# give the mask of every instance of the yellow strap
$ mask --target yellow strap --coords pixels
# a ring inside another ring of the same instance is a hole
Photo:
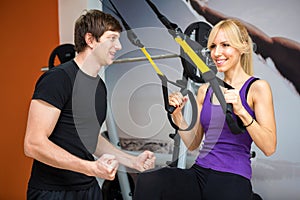
[[[186,41],[179,37],[176,37],[175,39],[176,41],[183,49],[188,55],[197,67],[201,72],[202,73],[204,73],[210,71],[210,69],[202,60],[195,52],[186,42]]]
[[[157,74],[161,75],[162,77],[163,75],[163,74],[158,67],[154,62],[151,57],[149,53],[147,51],[145,47],[141,48],[140,48],[144,54],[151,64],[155,70]]]

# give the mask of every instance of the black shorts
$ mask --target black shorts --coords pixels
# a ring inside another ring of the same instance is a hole
[[[139,174],[136,185],[134,195],[134,200],[207,200],[252,200],[252,188],[250,180],[239,175],[207,169],[195,165],[188,169],[172,168],[168,167],[153,171],[146,172]]]
[[[49,190],[41,190],[30,187],[28,187],[27,194],[27,200],[101,200],[103,199],[101,190],[97,182],[90,187],[84,190],[61,190],[57,191]]]

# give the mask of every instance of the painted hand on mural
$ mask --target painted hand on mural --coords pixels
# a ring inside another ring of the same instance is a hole
[[[243,21],[243,22],[247,28],[250,35],[253,41],[257,46],[255,53],[259,55],[264,59],[271,58],[275,66],[282,76],[291,82],[295,88],[299,95],[300,93],[300,78],[299,80],[300,72],[297,67],[300,60],[300,43],[287,38],[281,37],[270,37],[262,31],[253,25]],[[194,10],[200,15],[204,17],[207,21],[213,25],[224,19],[233,18],[210,8],[205,4],[198,0],[190,0],[190,3]]]

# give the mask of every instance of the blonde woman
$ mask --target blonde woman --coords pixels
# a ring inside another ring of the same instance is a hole
[[[224,73],[224,81],[236,89],[229,90],[222,88],[226,102],[233,105],[234,114],[240,118],[244,125],[246,132],[239,134],[233,134],[226,123],[222,109],[209,84],[200,85],[197,96],[199,111],[199,123],[190,131],[179,131],[181,138],[189,150],[194,150],[203,142],[200,152],[193,166],[189,169],[165,168],[155,171],[141,173],[136,184],[135,200],[172,199],[222,200],[226,199],[235,200],[252,200],[252,193],[251,178],[252,174],[250,156],[250,149],[253,141],[266,156],[272,155],[276,149],[276,128],[271,88],[267,82],[253,77],[252,54],[253,45],[246,28],[240,21],[234,19],[222,20],[212,28],[208,40],[208,46],[212,58],[219,72]],[[176,124],[183,129],[187,126],[181,111],[188,99],[177,92],[170,95],[169,100],[170,105],[177,107],[172,116]]]

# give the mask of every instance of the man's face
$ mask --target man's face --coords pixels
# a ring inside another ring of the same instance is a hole
[[[93,53],[97,59],[100,65],[100,66],[104,66],[112,64],[115,57],[115,53],[122,48],[121,44],[119,40],[120,37],[120,33],[115,31],[107,31],[99,38],[99,42],[97,42],[97,45]]]

